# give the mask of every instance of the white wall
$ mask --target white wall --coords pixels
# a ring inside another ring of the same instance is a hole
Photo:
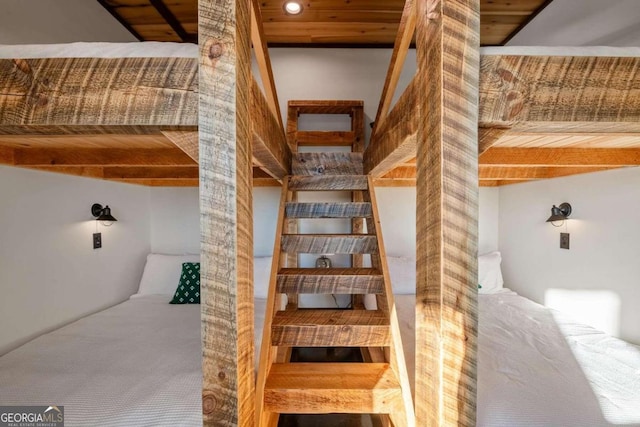
[[[78,0],[2,0],[0,6],[0,44],[35,44],[85,42],[129,42],[138,41],[131,34],[96,1]]]
[[[151,251],[155,253],[171,254],[200,253],[200,240],[199,195],[198,188],[188,187],[170,187],[166,188],[150,188],[150,233]]]
[[[640,2],[636,0],[555,0],[541,12],[541,13],[507,44],[512,46],[640,46]]]
[[[535,301],[544,303],[547,289],[585,290],[590,291],[609,290],[616,294],[621,302],[619,317],[620,328],[619,337],[640,344],[640,241],[640,229],[638,212],[640,212],[640,167],[500,187],[499,245],[503,255],[503,269],[506,286]],[[566,223],[571,237],[571,250],[559,249],[559,234],[565,227],[555,228],[544,221],[549,217],[551,205],[568,201],[573,207],[572,219]],[[595,310],[592,317],[605,315]]]
[[[136,291],[150,246],[148,189],[143,187],[22,169],[0,166],[0,295],[0,355],[42,333],[83,316],[123,301]],[[109,204],[118,222],[110,227],[97,226],[103,237],[103,249],[92,250],[92,234],[96,229],[96,222],[92,220],[90,208],[93,203]]]

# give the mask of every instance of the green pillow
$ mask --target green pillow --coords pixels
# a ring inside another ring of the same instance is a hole
[[[200,263],[182,263],[182,270],[179,283],[173,298],[169,304],[200,304]]]

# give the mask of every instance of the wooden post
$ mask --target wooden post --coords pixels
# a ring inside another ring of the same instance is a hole
[[[199,99],[200,193],[202,261],[202,287],[201,308],[203,347],[203,425],[208,426],[254,426],[255,419],[254,352],[252,197],[252,155],[249,116],[250,90],[250,0],[199,0]]]
[[[425,426],[476,426],[477,264],[478,160],[479,4],[479,0],[418,0],[417,35],[418,80],[421,86],[417,93],[420,118],[417,139],[417,251],[416,350],[415,396],[417,424]]]

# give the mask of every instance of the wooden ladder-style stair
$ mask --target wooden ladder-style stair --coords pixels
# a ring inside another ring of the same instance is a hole
[[[378,414],[377,419],[381,424],[399,427],[415,425],[414,412],[386,260],[372,179],[363,174],[362,152],[364,131],[362,101],[293,101],[289,103],[288,138],[293,151],[292,174],[283,180],[282,191],[256,390],[258,426],[276,426],[280,414]],[[360,349],[363,362],[321,363],[303,363],[291,362],[292,349],[308,347],[351,347]],[[300,114],[350,114],[352,125],[351,132],[306,132],[297,130],[297,119]],[[333,218],[351,219],[351,232],[347,234],[298,234],[298,219]],[[299,294],[320,294],[351,295],[350,309],[305,309],[297,307]],[[297,254],[351,254],[351,268],[297,268]],[[298,191],[311,192],[342,191],[351,193],[351,202],[325,202],[299,203],[296,196]],[[351,145],[353,152],[298,153],[297,148],[302,145]],[[376,308],[365,309],[364,298],[365,294],[375,295]],[[371,254],[371,267],[363,267],[364,254]],[[282,298],[286,295],[287,303],[284,310]]]

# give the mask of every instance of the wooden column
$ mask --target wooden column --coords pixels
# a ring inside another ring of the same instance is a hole
[[[416,361],[415,394],[417,426],[476,426],[476,398],[477,282],[478,146],[479,16],[479,0],[418,0],[417,33],[418,89],[419,126],[417,136],[417,262],[416,337]]]
[[[201,308],[203,347],[203,425],[208,426],[253,426],[255,421],[254,394],[253,266],[251,136],[249,118],[250,86],[250,0],[199,0],[199,96],[200,194],[202,256],[201,283],[202,287]]]

